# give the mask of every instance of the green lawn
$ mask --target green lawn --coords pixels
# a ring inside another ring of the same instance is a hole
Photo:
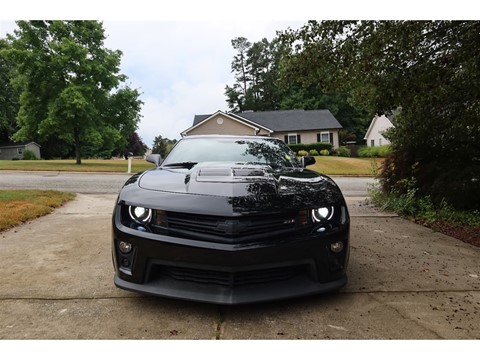
[[[74,160],[20,160],[14,161],[4,160],[0,160],[0,170],[11,170],[34,171],[60,171],[83,172],[127,172],[128,168],[128,160],[82,160],[82,165],[76,165]],[[143,160],[132,159],[132,172],[135,173],[143,171],[153,167],[154,165]]]
[[[74,160],[20,160],[16,161],[0,160],[0,170],[39,171],[55,171],[88,172],[127,172],[128,166],[127,160],[82,160],[82,165],[76,165]],[[331,156],[316,156],[316,164],[310,166],[307,168],[329,175],[349,175],[372,176],[382,163],[384,159],[356,158],[350,158]],[[132,173],[140,172],[154,167],[154,165],[143,160],[132,160]]]
[[[309,169],[328,175],[374,176],[378,171],[384,159],[362,158],[354,158],[331,156],[315,156],[316,163],[308,167]]]

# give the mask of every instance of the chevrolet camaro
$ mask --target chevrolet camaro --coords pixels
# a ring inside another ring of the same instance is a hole
[[[316,162],[314,157],[297,157],[284,142],[276,138],[255,136],[243,136],[200,135],[182,138],[164,159],[157,155],[149,155],[146,160],[155,163],[155,168],[132,176],[120,191],[112,217],[112,254],[115,271],[114,282],[118,288],[152,295],[219,304],[241,304],[276,300],[328,292],[342,288],[347,282],[346,272],[349,256],[349,214],[342,192],[331,178],[306,168]]]

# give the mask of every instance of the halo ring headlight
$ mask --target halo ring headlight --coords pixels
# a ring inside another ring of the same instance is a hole
[[[147,208],[134,206],[129,206],[129,214],[132,219],[142,223],[147,223],[151,220],[152,214],[152,210]]]
[[[329,206],[331,207],[324,207],[313,209],[311,213],[313,221],[317,223],[327,220],[330,220],[333,216],[334,210],[333,206]]]

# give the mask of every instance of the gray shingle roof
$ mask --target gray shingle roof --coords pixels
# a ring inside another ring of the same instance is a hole
[[[230,114],[250,121],[277,132],[328,129],[342,129],[341,125],[329,110],[280,110],[278,111],[270,111],[252,112],[234,113]],[[206,119],[212,115],[195,115],[193,126]]]

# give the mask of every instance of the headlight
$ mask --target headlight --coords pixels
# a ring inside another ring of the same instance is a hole
[[[312,211],[312,220],[317,223],[329,220],[333,217],[334,213],[334,209],[331,205],[330,207],[325,207],[314,209]]]
[[[151,220],[152,214],[152,210],[143,207],[129,206],[129,214],[132,219],[142,223],[147,223]]]

